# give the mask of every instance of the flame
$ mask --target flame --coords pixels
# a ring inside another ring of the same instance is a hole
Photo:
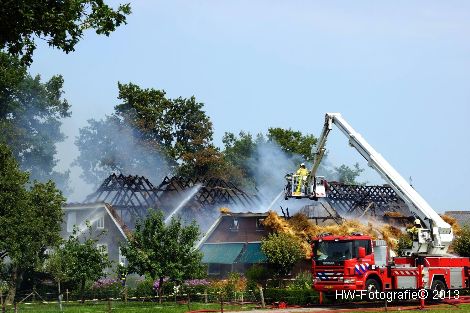
[[[231,210],[229,208],[225,207],[221,207],[219,210],[221,214],[227,214],[231,213]]]

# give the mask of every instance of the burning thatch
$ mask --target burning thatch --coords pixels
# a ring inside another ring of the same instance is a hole
[[[359,232],[370,236],[375,239],[384,239],[393,250],[398,242],[398,238],[402,235],[402,231],[394,226],[378,223],[374,221],[368,221],[366,225],[356,220],[345,220],[340,224],[334,224],[318,225],[314,224],[303,214],[297,214],[288,220],[278,216],[275,212],[270,211],[267,218],[264,221],[263,225],[272,231],[286,233],[298,237],[302,242],[302,247],[305,253],[306,258],[311,258],[311,248],[309,242],[312,238],[316,237],[323,233],[331,233],[335,235],[349,235],[354,232]]]

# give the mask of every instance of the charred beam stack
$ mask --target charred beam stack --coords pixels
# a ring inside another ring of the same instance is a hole
[[[142,176],[125,176],[121,174],[117,175],[113,173],[113,174],[106,178],[97,190],[97,191],[87,197],[85,202],[104,202],[110,204],[127,223],[130,219],[134,219],[144,217],[148,208],[156,207],[155,205],[158,201],[158,194],[157,189],[149,180]]]
[[[232,183],[216,178],[203,178],[165,177],[163,181],[157,189],[160,193],[161,200],[165,203],[164,198],[173,196],[195,186],[200,185],[199,190],[193,198],[198,205],[202,207],[218,205],[232,205],[241,206],[248,209],[253,209],[253,207],[259,200],[256,195],[250,195],[245,192]]]
[[[123,221],[132,228],[135,224],[136,220],[145,216],[149,208],[157,208],[161,209],[168,214],[172,211],[191,188],[198,186],[198,191],[184,206],[182,211],[186,213],[192,213],[189,217],[193,217],[207,210],[226,205],[247,209],[253,209],[258,201],[257,196],[248,194],[233,184],[217,178],[201,178],[165,177],[160,185],[156,187],[147,179],[142,176],[125,176],[121,174],[113,174],[106,178],[97,190],[86,198],[85,202],[89,203],[98,202],[104,202],[109,204],[116,210]]]
[[[386,185],[378,186],[354,185],[350,185],[333,182],[329,184],[327,200],[330,205],[337,210],[339,214],[343,216],[346,215],[361,216],[368,215],[382,217],[388,212],[395,212],[404,216],[409,216],[410,212],[405,203],[395,192],[391,187]]]

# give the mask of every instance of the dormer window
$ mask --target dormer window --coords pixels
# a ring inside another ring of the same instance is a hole
[[[239,220],[236,218],[234,218],[232,224],[230,228],[231,231],[238,231],[239,229]]]
[[[96,221],[96,228],[99,229],[104,229],[104,214],[101,214]]]

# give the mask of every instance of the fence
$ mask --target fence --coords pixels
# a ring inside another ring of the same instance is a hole
[[[254,306],[261,306],[262,301],[260,291],[258,290],[247,290],[242,292],[236,291],[226,295],[222,295],[212,290],[207,289],[202,292],[191,293],[177,292],[165,294],[160,297],[155,294],[149,295],[137,294],[135,290],[130,290],[126,288],[119,290],[110,290],[106,292],[101,291],[99,292],[87,290],[84,294],[84,302],[89,305],[93,304],[111,308],[118,306],[132,306],[137,303],[158,304],[161,302],[168,304],[188,305],[188,308],[192,303],[215,304],[219,305],[222,301],[226,305],[245,305],[250,304]],[[293,290],[274,288],[268,288],[264,290],[264,302],[268,305],[275,304],[282,301],[292,305],[306,305],[318,303],[318,293],[312,290],[307,289],[299,290]],[[14,305],[6,306],[2,305],[2,312],[14,312],[25,311],[25,304],[36,303],[40,303],[49,304],[56,307],[59,312],[59,296],[57,292],[39,292],[35,290],[17,292]],[[81,302],[81,295],[76,291],[70,291],[66,289],[62,296],[62,305],[66,306],[75,305]]]

